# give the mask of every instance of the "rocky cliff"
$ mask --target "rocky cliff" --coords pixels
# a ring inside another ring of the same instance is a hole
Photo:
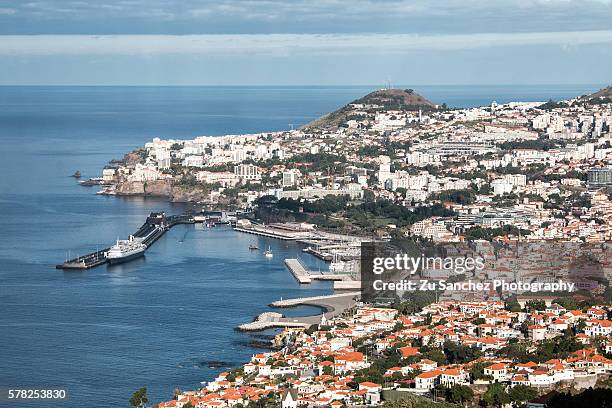
[[[155,180],[157,181],[137,182],[136,181],[130,182],[126,181],[118,183],[115,190],[117,195],[126,196],[137,196],[164,197],[174,202],[200,202],[208,199],[208,192],[196,187],[189,187],[174,185],[171,180]]]

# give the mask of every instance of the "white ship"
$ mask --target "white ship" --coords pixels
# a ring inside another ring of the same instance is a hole
[[[143,256],[146,249],[146,245],[142,243],[142,239],[130,236],[128,240],[117,240],[116,244],[111,247],[106,256],[110,264],[115,264],[125,262],[138,257]]]

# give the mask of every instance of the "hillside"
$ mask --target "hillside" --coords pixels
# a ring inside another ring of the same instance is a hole
[[[405,110],[430,109],[435,109],[436,105],[417,93],[410,89],[405,90],[397,89],[384,89],[375,91],[363,97],[352,102],[352,104],[373,104],[381,106],[386,109]]]
[[[335,111],[321,117],[305,125],[302,129],[311,130],[336,129],[342,124],[349,120],[356,110],[365,111],[369,113],[385,110],[416,111],[420,109],[424,111],[429,111],[437,109],[437,106],[422,96],[409,89],[382,89],[370,93],[361,98],[353,101],[341,108]],[[360,108],[354,108],[355,104]]]
[[[583,97],[582,99],[592,104],[612,103],[612,85],[607,87],[587,96]]]

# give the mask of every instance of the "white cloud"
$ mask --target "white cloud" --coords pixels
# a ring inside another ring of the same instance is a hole
[[[10,56],[29,55],[149,55],[180,54],[221,56],[256,55],[286,56],[327,54],[335,56],[365,52],[369,55],[382,54],[400,54],[412,51],[438,51],[519,46],[550,46],[569,47],[593,44],[612,44],[612,30],[602,31],[553,32],[531,33],[498,33],[441,35],[389,34],[275,34],[189,35],[184,36],[168,35],[52,35],[0,36],[0,55]]]

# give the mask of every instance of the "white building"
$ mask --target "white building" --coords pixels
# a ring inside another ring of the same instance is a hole
[[[140,182],[157,180],[161,178],[161,174],[154,166],[149,164],[145,165],[138,163],[135,167],[134,171],[128,177],[128,181],[138,181]]]
[[[292,169],[291,170],[283,171],[282,174],[282,186],[285,187],[291,187],[296,185],[299,178],[301,174],[299,171],[300,170]]]
[[[196,174],[196,180],[206,184],[213,184],[218,183],[225,187],[232,187],[239,183],[239,177],[232,173],[228,172],[219,172],[201,171]]]
[[[243,180],[261,180],[261,175],[258,166],[251,164],[241,164],[234,167],[234,174],[238,177]]]

